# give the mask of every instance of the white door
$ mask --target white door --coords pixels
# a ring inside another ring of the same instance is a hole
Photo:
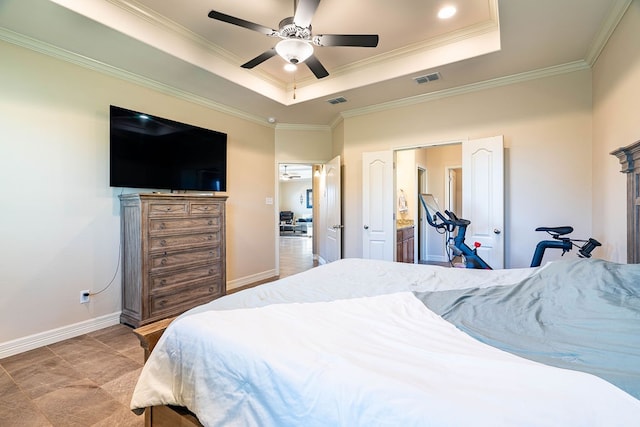
[[[394,261],[395,235],[394,212],[394,195],[393,191],[394,181],[393,165],[394,155],[392,151],[373,152],[363,153],[363,183],[362,192],[363,198],[362,203],[363,215],[362,219],[363,229],[363,250],[361,255],[365,258]]]
[[[340,156],[337,156],[328,163],[324,165],[325,175],[324,199],[326,211],[324,216],[327,220],[324,224],[325,228],[326,254],[322,257],[328,262],[332,262],[341,259],[341,244],[342,230],[343,226],[341,220],[341,183]]]
[[[466,239],[467,245],[473,248],[475,242],[479,242],[478,254],[494,269],[504,268],[504,185],[503,136],[493,137],[467,141],[462,143],[463,195],[463,218],[468,219],[471,223],[467,230]]]

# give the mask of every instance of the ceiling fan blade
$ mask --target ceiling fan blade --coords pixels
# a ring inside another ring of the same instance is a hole
[[[240,67],[244,68],[249,69],[253,68],[258,65],[270,58],[276,55],[276,53],[275,48],[271,48],[253,59],[247,62]]]
[[[319,46],[342,46],[365,47],[375,47],[378,45],[379,37],[378,35],[354,35],[356,34],[349,35],[328,34],[324,35],[318,35],[313,38],[313,43]]]
[[[268,27],[238,18],[212,10],[207,16],[213,19],[232,24],[255,31],[259,32],[268,36],[272,36],[277,35],[277,31]]]
[[[320,2],[320,0],[297,0],[293,22],[298,26],[303,28],[307,28],[311,23],[311,21]]]
[[[312,71],[316,78],[320,79],[325,77],[329,75],[328,71],[324,67],[317,58],[312,54],[310,57],[305,60],[305,62],[310,70]]]

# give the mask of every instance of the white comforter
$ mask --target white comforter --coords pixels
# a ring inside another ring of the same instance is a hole
[[[345,260],[247,292],[233,294],[181,317],[166,331],[143,370],[131,402],[132,408],[169,404],[185,406],[192,410],[205,426],[464,426],[468,425],[543,426],[577,425],[628,426],[640,420],[640,402],[607,382],[587,374],[537,364],[479,343],[430,311],[408,291],[470,286],[468,271],[357,260]],[[514,283],[535,270],[526,269],[519,271],[490,273],[477,279],[482,286],[498,283]],[[325,293],[339,294],[336,301]]]

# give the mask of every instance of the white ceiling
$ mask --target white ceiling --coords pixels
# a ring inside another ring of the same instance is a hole
[[[592,64],[630,0],[363,0],[322,0],[312,20],[313,34],[379,34],[380,42],[377,48],[343,47],[315,47],[315,54],[329,72],[329,77],[319,80],[303,65],[293,75],[283,70],[284,61],[276,56],[248,71],[239,66],[275,45],[278,40],[247,29],[208,18],[208,11],[214,10],[276,29],[280,20],[293,14],[293,0],[264,0],[249,2],[226,0],[0,0],[0,38],[69,60],[184,94],[196,100],[258,120],[274,119],[282,124],[329,125],[340,115],[468,86],[555,67],[588,67]],[[435,15],[443,4],[454,4],[459,11],[451,20],[441,21]],[[440,72],[441,80],[419,85],[412,78],[434,72]],[[341,96],[348,102],[332,105],[327,100]]]

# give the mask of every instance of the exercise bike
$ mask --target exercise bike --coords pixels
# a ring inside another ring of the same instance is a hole
[[[461,257],[466,268],[485,269],[492,269],[478,254],[477,251],[481,244],[475,241],[473,249],[465,243],[465,236],[467,228],[471,222],[465,219],[459,218],[452,211],[444,210],[446,217],[442,214],[434,195],[428,194],[418,194],[425,211],[428,223],[439,232],[448,234],[447,247],[453,253],[454,257]],[[562,249],[563,255],[574,247],[578,248],[578,256],[582,258],[590,258],[593,250],[602,244],[592,237],[587,240],[573,239],[566,236],[575,230],[570,225],[560,227],[539,227],[535,230],[549,233],[553,240],[542,240],[537,245],[530,266],[535,267],[540,266],[546,249]],[[449,260],[453,265],[453,258],[449,253]],[[455,236],[450,236],[456,229],[458,230]],[[580,245],[575,242],[580,242]]]

